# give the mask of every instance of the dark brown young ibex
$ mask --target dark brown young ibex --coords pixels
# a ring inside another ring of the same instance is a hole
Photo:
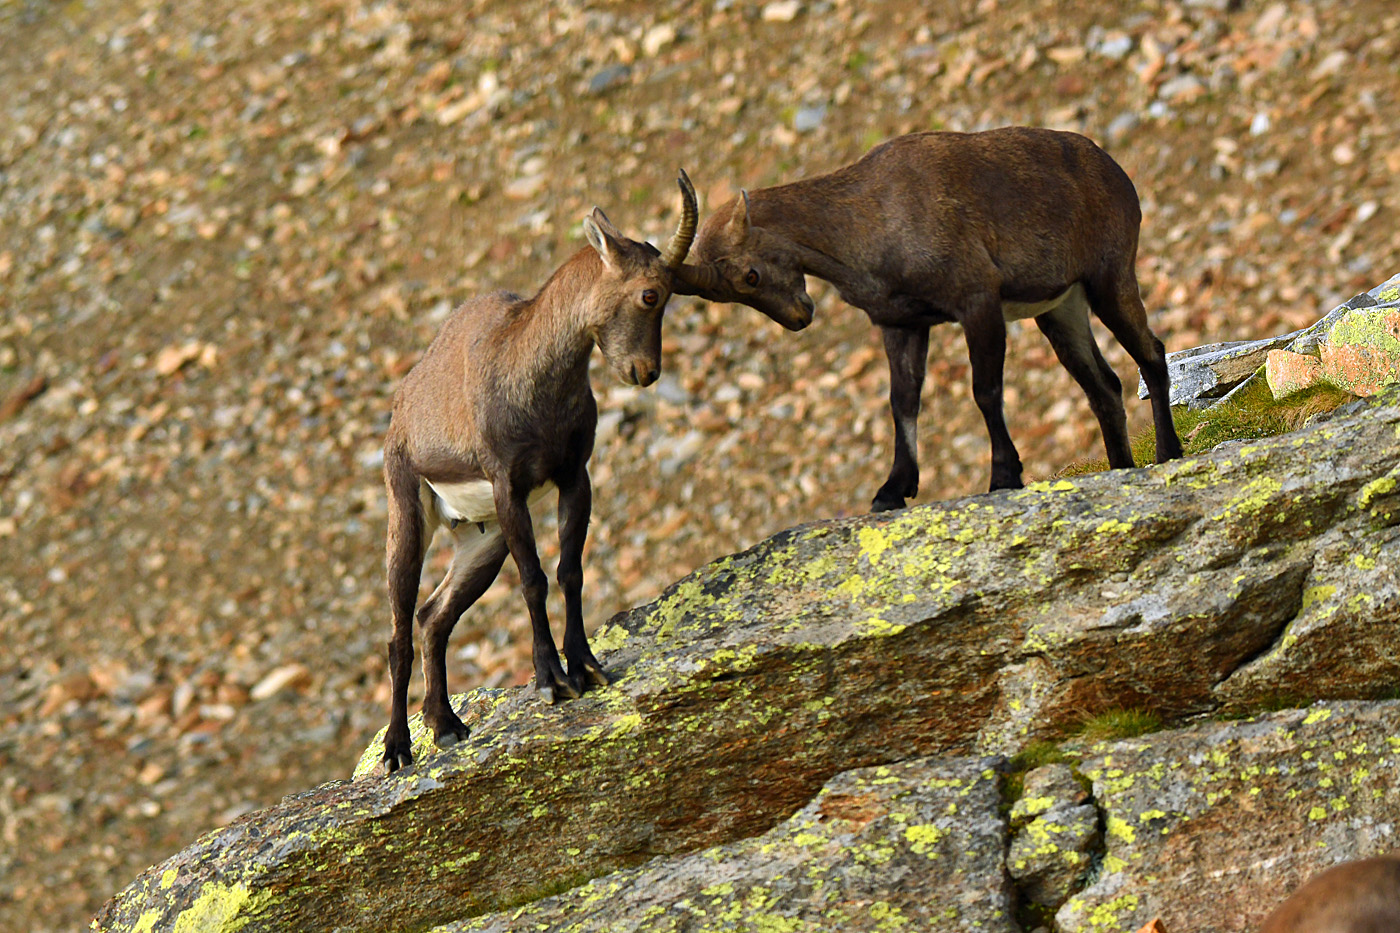
[[[589,244],[566,261],[530,300],[503,291],[467,302],[456,310],[396,392],[385,447],[384,471],[389,499],[387,565],[394,629],[389,648],[392,700],[383,760],[390,773],[412,762],[406,705],[412,666],[414,608],[426,549],[438,524],[449,526],[456,546],[448,573],[418,612],[424,640],[424,719],[440,748],[465,738],[468,730],[450,707],[445,668],[446,643],[457,620],[494,581],[509,551],[518,568],[532,626],[535,683],[545,701],[579,697],[587,686],[610,682],[587,644],[581,609],[582,555],[591,508],[591,488],[587,466],[594,444],[597,410],[588,375],[590,355],[596,343],[613,372],[626,383],[647,386],[660,376],[662,313],[695,233],[697,216],[694,190],[682,170],[683,219],[664,253],[625,238],[597,208],[582,223]],[[558,488],[560,555],[557,575],[566,605],[563,670],[546,615],[547,581],[537,554],[529,504],[551,487]]]
[[[1342,863],[1316,875],[1299,888],[1266,918],[1258,933],[1395,933],[1400,930],[1400,851],[1388,855]]]
[[[901,508],[918,490],[917,421],[931,324],[961,323],[969,351],[974,398],[987,424],[992,448],[991,489],[1020,487],[1022,466],[1001,412],[1007,321],[1033,317],[1087,397],[1102,430],[1111,468],[1133,467],[1120,381],[1102,356],[1089,329],[1088,310],[1092,310],[1139,364],[1150,393],[1159,463],[1182,454],[1170,412],[1165,350],[1148,325],[1134,270],[1141,215],[1137,193],[1125,172],[1089,139],[1073,133],[1015,127],[976,133],[926,132],[899,137],[881,144],[853,165],[803,181],[744,193],[708,216],[694,247],[699,263],[685,267],[677,292],[748,304],[792,330],[807,326],[813,312],[802,275],[812,275],[832,283],[846,302],[864,311],[881,330],[891,372],[890,400],[895,431],[894,462],[887,480],[873,499],[873,511]]]

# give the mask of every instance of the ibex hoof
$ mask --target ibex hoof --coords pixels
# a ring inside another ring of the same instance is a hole
[[[459,720],[434,733],[434,743],[440,749],[447,749],[465,740],[469,735],[469,729]]]
[[[904,498],[887,498],[877,495],[872,503],[871,512],[876,513],[901,509],[905,508],[906,504]]]
[[[600,665],[586,663],[582,666],[584,679],[589,685],[602,687],[610,684],[612,681]]]
[[[386,773],[391,774],[402,768],[406,768],[413,763],[412,755],[407,747],[399,748],[387,748],[382,760]]]

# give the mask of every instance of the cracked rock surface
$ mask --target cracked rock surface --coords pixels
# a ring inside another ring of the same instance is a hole
[[[1026,899],[1038,905],[1054,909],[1062,905],[1091,869],[1091,860],[1101,847],[1100,816],[1088,792],[1079,783],[1069,765],[1060,763],[1036,769],[1025,775],[1023,796],[1013,804],[1010,816],[1013,834],[1006,860],[1007,870]]]
[[[386,779],[374,773],[380,747],[371,744],[354,781],[330,783],[233,822],[148,871],[102,909],[99,929],[368,929],[429,927],[510,907],[658,857],[675,857],[763,834],[811,801],[825,782],[841,772],[922,757],[1017,751],[1033,738],[1058,735],[1097,710],[1143,705],[1168,721],[1278,702],[1279,680],[1251,680],[1250,671],[1271,664],[1328,694],[1374,698],[1400,679],[1394,644],[1400,604],[1389,596],[1400,561],[1400,407],[1390,394],[1295,434],[1239,445],[1158,467],[1091,476],[873,516],[800,526],[690,574],[649,605],[618,615],[592,641],[615,683],[573,702],[547,708],[526,688],[459,697],[473,735],[439,754],[418,734],[415,766]]]
[[[1254,928],[1273,905],[1309,877],[1338,862],[1389,852],[1400,842],[1400,702],[1326,703],[1236,723],[1213,723],[1108,745],[1082,763],[1107,822],[1107,849],[1100,877],[1061,908],[1055,919],[1062,933],[1086,933],[1092,929],[1134,930],[1159,915],[1168,930],[1227,933]]]
[[[800,811],[762,835],[678,859],[655,861],[639,869],[607,875],[559,895],[518,908],[436,928],[434,933],[506,933],[526,929],[641,933],[723,933],[734,930],[804,931],[924,929],[960,933],[1020,933],[1013,917],[1014,893],[1001,867],[1006,828],[999,814],[998,759],[959,758],[942,761],[923,759],[845,772],[832,779]]]

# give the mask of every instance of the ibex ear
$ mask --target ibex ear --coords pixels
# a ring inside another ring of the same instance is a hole
[[[615,240],[622,240],[626,236],[616,227],[599,207],[595,206],[592,212],[592,216],[602,231],[606,233]]]
[[[726,225],[726,231],[732,243],[742,243],[747,237],[751,228],[749,212],[749,198],[747,190],[741,190],[738,200]]]
[[[616,231],[601,210],[595,207],[591,215],[584,217],[582,224],[584,234],[589,243],[597,252],[606,266],[611,267],[615,265],[619,255],[619,244],[611,231]]]

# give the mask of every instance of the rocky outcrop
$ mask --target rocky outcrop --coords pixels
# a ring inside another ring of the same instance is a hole
[[[1235,723],[1216,723],[1107,746],[1083,763],[1107,829],[1107,847],[1098,879],[1064,905],[1055,919],[1061,932],[1132,929],[1160,915],[1168,930],[1198,933],[1231,933],[1254,928],[1268,910],[1309,876],[1335,863],[1400,848],[1400,702],[1323,704]]]
[[[830,903],[792,880],[805,869],[755,866],[752,839],[793,844],[829,801],[870,774],[836,775],[916,759],[1016,753],[1034,739],[1058,738],[1097,710],[1148,707],[1170,723],[1210,714],[1242,714],[1287,699],[1379,697],[1400,682],[1400,658],[1394,650],[1400,614],[1400,403],[1392,393],[1347,416],[1284,437],[1222,447],[1209,455],[1145,469],[1118,471],[874,516],[801,526],[689,575],[652,604],[614,618],[592,640],[616,682],[577,701],[546,708],[529,690],[482,691],[458,700],[473,736],[440,754],[419,743],[417,765],[387,779],[373,774],[373,745],[355,780],[323,786],[213,832],[143,876],[105,907],[96,926],[111,930],[418,930],[516,908],[657,858],[644,872],[694,853],[714,850],[765,903],[784,877],[793,922]],[[1059,911],[1066,924],[1139,916],[1158,905],[1142,892],[1160,876],[1115,868],[1148,858],[1116,849],[1113,821],[1099,873]],[[844,810],[811,855],[860,893],[860,879],[837,863],[830,839],[865,831]],[[1112,764],[1087,765],[1100,807],[1118,806]],[[1295,837],[1256,841],[1260,859],[1313,844]],[[1183,847],[1204,823],[1183,802]],[[665,889],[698,905],[696,888],[678,882]],[[996,872],[964,866],[997,892]],[[896,812],[893,800],[871,804],[876,814]],[[1132,895],[1141,909],[1108,906]],[[1141,812],[1170,808],[1143,800]]]
[[[1270,350],[1267,356],[1265,375],[1271,392],[1276,399],[1318,384],[1332,385],[1359,396],[1372,396],[1387,385],[1400,382],[1400,286],[1391,285],[1381,294],[1389,296],[1387,302],[1381,306],[1349,310],[1334,323],[1313,354],[1284,349]]]
[[[1257,379],[1266,379],[1276,398],[1324,381],[1359,395],[1370,395],[1383,384],[1400,380],[1396,362],[1400,354],[1400,334],[1389,333],[1387,325],[1400,305],[1400,274],[1368,291],[1355,296],[1306,329],[1271,338],[1208,345],[1170,353],[1167,358],[1171,388],[1171,404],[1202,408],[1214,405]],[[1146,384],[1139,380],[1139,398],[1148,398]]]
[[[433,933],[510,933],[521,929],[608,933],[631,930],[729,933],[735,930],[816,931],[938,930],[947,933],[1020,933],[1013,916],[1013,890],[1003,870],[1001,856],[1006,844],[995,760],[962,758],[941,762],[923,759],[846,772],[829,781],[809,804],[772,830],[754,838],[636,870],[618,872],[530,905],[439,927]]]

